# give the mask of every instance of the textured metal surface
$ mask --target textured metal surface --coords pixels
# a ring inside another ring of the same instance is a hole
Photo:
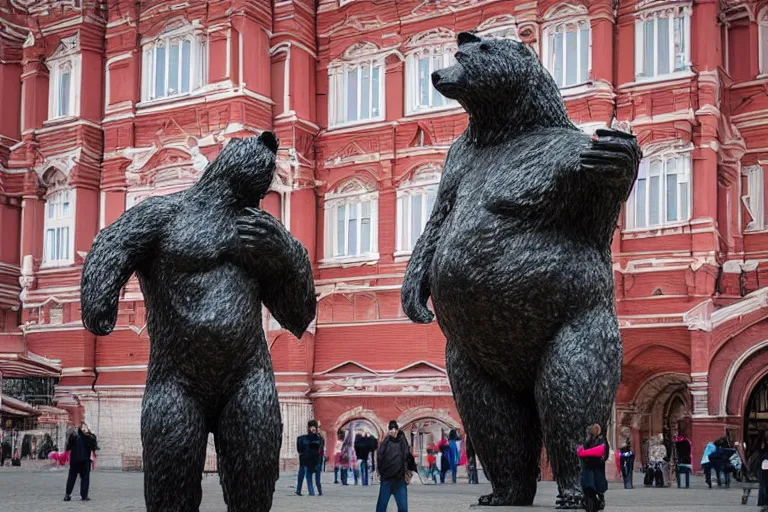
[[[271,215],[255,208],[266,193],[274,173],[278,141],[270,131],[259,136],[230,142],[193,187],[175,194],[147,199],[130,209],[97,236],[85,261],[82,278],[82,319],[87,329],[101,337],[111,332],[117,320],[119,292],[133,272],[137,274],[146,303],[148,332],[151,344],[146,388],[142,405],[141,431],[145,474],[145,499],[148,512],[198,511],[201,498],[201,482],[208,432],[214,432],[224,497],[230,511],[269,511],[278,471],[282,424],[271,361],[262,326],[262,301],[284,328],[300,338],[315,316],[316,304],[311,266],[306,249]]]
[[[482,505],[526,505],[532,503],[536,492],[536,471],[544,441],[552,470],[565,497],[580,498],[577,446],[583,442],[588,424],[607,424],[621,374],[622,346],[614,304],[614,288],[610,244],[620,211],[636,178],[641,152],[633,135],[603,130],[593,140],[570,123],[556,84],[529,48],[516,41],[483,39],[462,32],[454,66],[433,73],[433,82],[442,95],[458,100],[470,115],[469,126],[448,151],[434,210],[411,256],[402,290],[403,310],[413,321],[427,323],[434,318],[426,303],[431,296],[439,325],[447,338],[446,363],[459,414],[493,485],[493,493],[479,498]]]

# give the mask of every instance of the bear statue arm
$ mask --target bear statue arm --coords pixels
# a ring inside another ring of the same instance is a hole
[[[307,250],[278,220],[263,210],[248,208],[243,215],[237,218],[237,228],[243,262],[249,271],[259,281],[262,301],[281,326],[300,339],[315,317],[317,305],[312,268]]]
[[[113,329],[117,319],[120,291],[132,274],[151,258],[154,247],[170,211],[167,198],[155,197],[143,201],[125,212],[113,223],[101,231],[94,240],[84,262],[81,280],[81,316],[85,328],[96,335],[108,335]]]
[[[433,209],[428,221],[412,252],[404,277],[401,289],[401,300],[403,311],[414,323],[430,323],[435,316],[426,305],[431,293],[429,278],[429,272],[439,238],[442,225],[452,209],[461,175],[461,169],[454,168],[451,164],[451,152],[456,145],[454,144],[446,157],[444,170]]]
[[[581,169],[586,171],[596,179],[603,183],[607,182],[623,192],[628,196],[637,177],[640,161],[642,157],[642,152],[635,136],[620,131],[600,129],[596,131],[589,145],[580,154]]]

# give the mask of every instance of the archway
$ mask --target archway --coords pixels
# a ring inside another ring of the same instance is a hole
[[[420,468],[424,468],[428,467],[427,458],[427,448],[431,445],[435,445],[454,428],[442,421],[434,418],[422,418],[413,421],[401,427],[407,438],[414,454],[417,464]]]
[[[761,432],[768,431],[768,375],[766,375],[755,385],[750,394],[744,410],[744,429],[743,433],[748,457],[759,445]]]

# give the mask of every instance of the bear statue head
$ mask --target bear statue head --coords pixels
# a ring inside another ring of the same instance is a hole
[[[232,138],[208,167],[198,183],[201,188],[214,195],[220,193],[234,199],[242,206],[257,206],[261,200],[267,193],[274,177],[276,162],[276,155],[279,145],[279,139],[270,131],[264,131],[258,137]]]
[[[435,71],[431,77],[434,88],[444,96],[458,101],[470,115],[470,135],[481,135],[517,133],[531,129],[553,126],[573,127],[569,119],[556,83],[549,73],[541,64],[536,54],[525,44],[515,40],[482,38],[468,32],[458,34],[458,50],[455,55],[455,62],[452,66]]]

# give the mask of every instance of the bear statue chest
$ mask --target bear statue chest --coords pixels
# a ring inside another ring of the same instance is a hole
[[[163,239],[159,242],[163,248],[161,252],[173,260],[178,269],[190,272],[211,270],[225,263],[228,257],[235,252],[236,230],[234,216],[222,211],[197,208],[187,208],[176,216],[175,220],[166,226]]]
[[[587,136],[578,132],[572,133],[545,133],[523,136],[498,146],[482,148],[468,148],[456,164],[464,168],[458,170],[462,175],[456,198],[456,214],[464,216],[474,212],[475,219],[486,213],[504,217],[513,222],[523,223],[534,221],[544,221],[556,210],[553,206],[567,200],[569,192],[568,178],[579,163],[578,156]]]

